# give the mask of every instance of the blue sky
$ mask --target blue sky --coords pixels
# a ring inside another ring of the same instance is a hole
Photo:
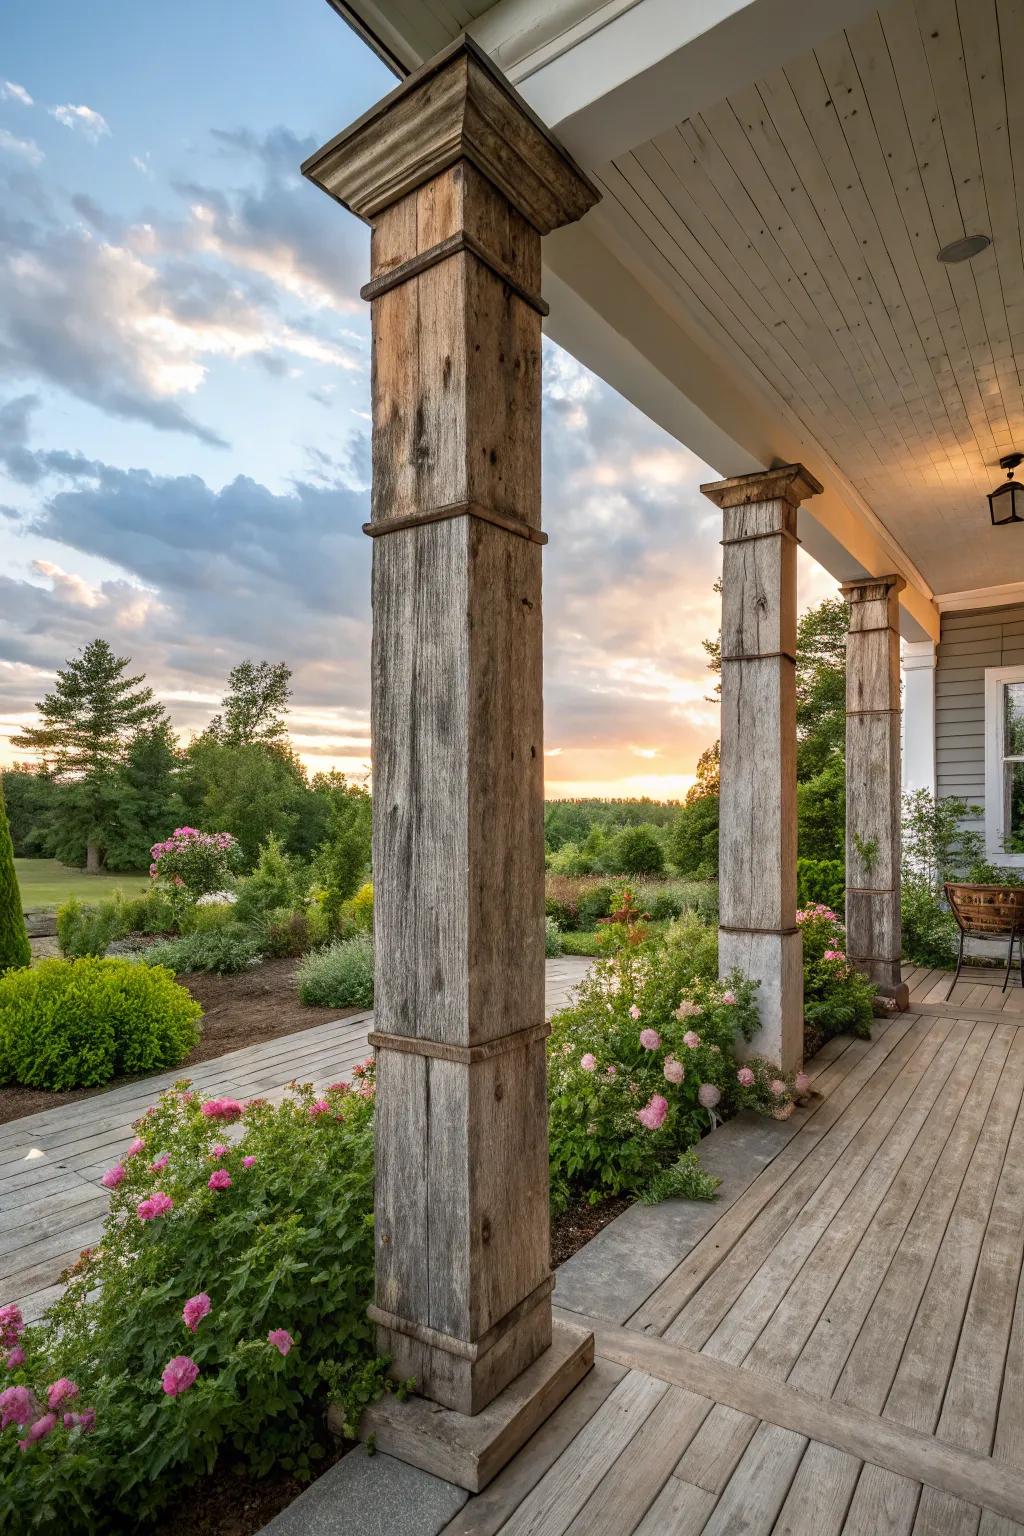
[[[0,81],[0,755],[65,656],[99,633],[148,672],[184,739],[207,721],[228,669],[244,656],[284,658],[295,668],[293,731],[307,764],[361,772],[368,763],[369,549],[360,531],[368,495],[369,317],[357,291],[368,270],[368,231],[298,176],[299,162],[394,85],[393,77],[322,0],[181,0],[172,8],[114,0],[39,0],[7,11]],[[550,793],[681,793],[700,751],[717,733],[717,708],[707,703],[700,638],[717,627],[718,514],[696,492],[708,469],[557,348],[545,345],[545,436],[547,780]],[[828,586],[810,577],[808,597]]]

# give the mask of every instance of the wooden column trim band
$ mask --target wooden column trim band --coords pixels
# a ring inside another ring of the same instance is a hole
[[[472,1362],[479,1360],[517,1323],[554,1291],[555,1277],[550,1272],[533,1290],[477,1340],[466,1341],[384,1310],[371,1303],[367,1309],[367,1317],[376,1324],[430,1346]]]
[[[895,707],[868,708],[856,709],[847,709],[845,712],[847,717],[865,715],[888,715],[897,716],[901,714],[901,707]]]
[[[786,927],[756,927],[728,925],[719,923],[719,932],[738,934],[750,934],[784,936],[790,936],[800,932],[800,928],[796,926]]]
[[[798,545],[802,545],[802,540],[789,529],[781,528],[780,529],[720,539],[720,546],[728,546],[772,538],[782,538],[787,539]]]
[[[378,1049],[385,1049],[468,1065],[473,1065],[527,1046],[547,1037],[551,1031],[551,1025],[546,1021],[471,1047],[420,1037],[412,1037],[393,1033],[373,1031],[368,1034],[368,1044]]]
[[[771,659],[782,659],[795,664],[797,659],[794,654],[780,650],[766,652],[721,656],[719,661],[723,664],[727,662],[744,662]]]
[[[898,629],[893,624],[882,624],[884,625],[866,626],[862,626],[849,632],[851,636],[856,637],[864,634],[880,632],[898,634]],[[881,601],[881,599],[868,599],[864,601]]]
[[[462,253],[472,255],[541,316],[547,317],[551,308],[539,294],[525,287],[472,236],[465,230],[452,235],[374,278],[360,289],[360,296],[365,300],[372,301],[436,265]]]
[[[897,887],[866,887],[846,886],[847,893],[855,893],[876,895],[887,894],[895,894]]]
[[[478,519],[542,546],[548,542],[548,534],[516,518],[496,511],[474,502],[458,502],[435,508],[428,512],[362,524],[362,531],[369,537],[376,537],[394,532],[404,531],[437,522],[466,516]]]

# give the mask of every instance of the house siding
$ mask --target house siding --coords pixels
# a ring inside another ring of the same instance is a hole
[[[985,773],[985,669],[1024,663],[1024,603],[1004,608],[943,615],[936,661],[936,797],[960,796],[979,809],[979,813],[964,823],[984,835]]]

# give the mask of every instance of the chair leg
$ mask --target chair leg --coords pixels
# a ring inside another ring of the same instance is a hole
[[[1024,990],[1024,936],[1018,934],[1018,959],[1020,978],[1020,986]]]
[[[959,946],[957,966],[953,979],[947,992],[945,1000],[948,1001],[951,995],[953,990],[959,979],[963,963],[964,943],[964,934],[961,929],[959,937]]]
[[[1010,935],[1004,979],[1003,985],[1001,991],[1005,994],[1011,972],[1013,957],[1013,947],[1016,936],[1016,930],[1012,930]]]

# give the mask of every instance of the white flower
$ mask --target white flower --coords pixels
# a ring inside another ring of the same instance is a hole
[[[207,892],[196,900],[196,906],[212,906],[233,904],[238,900],[236,892],[228,890]]]

